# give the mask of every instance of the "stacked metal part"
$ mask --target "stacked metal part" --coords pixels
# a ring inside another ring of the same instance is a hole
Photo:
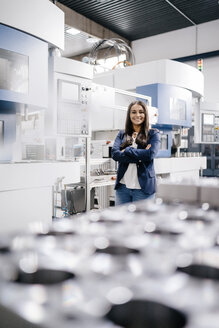
[[[216,178],[199,178],[198,180],[191,177],[181,178],[177,177],[177,178],[164,179],[159,180],[158,188],[157,192],[157,196],[163,199],[164,201],[169,202],[175,201],[201,205],[204,203],[209,204],[206,206],[210,206],[219,209],[219,179],[215,177]]]
[[[73,328],[114,328],[118,327],[135,328],[217,328],[219,320],[219,227],[218,212],[205,205],[199,206],[176,203],[166,204],[158,197],[155,201],[139,202],[98,212],[93,212],[54,222],[51,227],[44,227],[40,224],[31,225],[30,232],[1,238],[0,259],[0,314],[2,327],[16,327]]]

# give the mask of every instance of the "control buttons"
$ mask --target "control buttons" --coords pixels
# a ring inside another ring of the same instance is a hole
[[[90,87],[86,87],[82,86],[82,91],[90,91],[92,89]]]

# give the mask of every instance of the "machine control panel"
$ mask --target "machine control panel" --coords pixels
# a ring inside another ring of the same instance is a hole
[[[58,110],[57,114],[58,132],[59,134],[72,135],[89,135],[89,107],[91,87],[91,82],[84,79],[78,79],[74,78],[74,80],[70,81],[58,79]]]
[[[209,143],[219,143],[219,113],[205,112],[206,113],[202,113],[202,118],[201,122],[202,128],[202,142]]]

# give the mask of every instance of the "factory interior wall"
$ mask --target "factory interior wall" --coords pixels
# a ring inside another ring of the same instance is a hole
[[[219,95],[218,91],[219,87],[219,56],[210,58],[204,60],[203,72],[204,76],[204,100],[208,102],[210,102],[219,103]]]
[[[136,64],[138,64],[155,60],[165,59],[169,59],[187,56],[191,55],[195,53],[195,27],[190,27],[188,28],[182,29],[158,35],[137,40],[132,42],[132,48],[135,56]]]
[[[150,61],[162,59],[175,59],[219,50],[218,40],[219,20],[215,20],[210,22],[162,34],[138,40],[132,42],[132,46],[137,64]],[[219,56],[209,58],[205,58],[203,63],[204,85],[204,100],[208,102],[219,102],[219,95],[218,91],[219,87]],[[184,63],[197,67],[196,61],[190,61]]]
[[[132,42],[132,48],[135,54],[136,64],[137,64],[154,60],[165,59],[172,59],[204,53],[219,50],[218,40],[219,20],[217,20],[195,26],[190,27],[150,37],[137,40]],[[197,34],[197,40],[195,39]],[[196,47],[196,42],[197,44],[197,50]]]
[[[203,64],[204,84],[204,101],[212,103],[219,103],[219,95],[218,91],[219,87],[219,56],[215,56],[217,57],[208,58],[204,59]],[[187,64],[197,68],[197,62],[195,60],[186,62],[184,63]]]

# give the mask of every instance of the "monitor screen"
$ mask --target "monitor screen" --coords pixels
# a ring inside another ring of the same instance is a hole
[[[214,114],[203,114],[203,124],[206,125],[214,125]]]
[[[79,84],[77,83],[68,82],[64,81],[60,81],[61,90],[60,91],[60,96],[63,101],[69,101],[78,102],[79,100],[79,93],[80,95],[79,88]]]

